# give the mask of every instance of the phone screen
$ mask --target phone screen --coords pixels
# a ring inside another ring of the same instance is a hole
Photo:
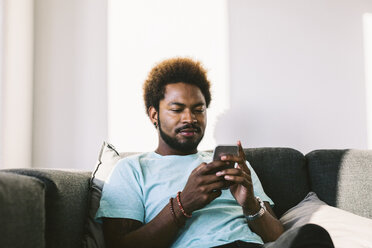
[[[237,146],[225,145],[220,145],[216,147],[213,154],[213,161],[220,160],[221,156],[226,155],[238,155],[238,148]]]

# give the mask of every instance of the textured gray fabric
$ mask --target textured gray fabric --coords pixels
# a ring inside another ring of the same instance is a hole
[[[319,198],[328,204],[364,217],[372,218],[372,176],[372,150],[357,150],[350,149],[346,150],[319,150],[313,151],[306,155],[311,183],[311,190],[315,192]]]
[[[25,248],[23,247],[37,248],[41,248],[45,247],[44,235],[45,223],[45,211],[44,204],[45,194],[44,183],[37,179],[30,177],[0,171],[0,247]]]
[[[51,248],[81,248],[84,232],[84,223],[87,215],[88,185],[89,187],[90,172],[67,171],[46,169],[12,169],[11,172],[35,177],[44,182],[46,189],[46,198],[45,202],[46,212],[46,226],[45,231],[46,243],[46,247]]]
[[[260,180],[267,195],[274,201],[275,205],[273,209],[278,218],[286,211],[301,201],[306,196],[310,189],[308,174],[305,162],[305,158],[303,154],[296,150],[289,148],[251,148],[249,149],[244,149],[246,157],[256,172]]]

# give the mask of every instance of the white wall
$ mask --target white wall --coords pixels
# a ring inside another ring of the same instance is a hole
[[[48,167],[67,168],[92,169],[96,162],[101,142],[107,138],[107,101],[106,78],[106,43],[107,5],[106,1],[96,0],[35,0],[35,43],[34,78],[33,167]]]
[[[98,0],[35,0],[23,2],[19,9],[24,19],[16,19],[15,25],[26,30],[21,32],[22,37],[15,35],[16,29],[9,30],[18,43],[7,42],[3,35],[3,68],[1,95],[1,151],[3,156],[6,143],[6,155],[18,159],[1,167],[48,167],[93,169],[101,143],[110,133],[110,140],[121,150],[150,150],[156,146],[156,134],[144,113],[141,86],[149,70],[155,62],[167,57],[188,55],[203,61],[214,84],[214,101],[209,112],[208,134],[200,149],[210,149],[217,143],[234,143],[240,138],[245,147],[286,146],[295,148],[305,153],[313,149],[328,148],[372,148],[367,138],[372,134],[371,100],[367,96],[372,96],[371,69],[371,26],[372,2],[368,0],[264,1],[243,0],[197,1],[130,1],[108,0],[110,16],[106,14],[107,2]],[[108,37],[108,63],[110,85],[106,90],[106,41]],[[24,66],[10,74],[7,65]],[[9,84],[6,75],[13,75],[14,83]],[[17,43],[19,48],[7,49]],[[2,1],[17,4],[21,1]],[[32,75],[34,88],[30,89]],[[219,122],[213,119],[219,114]],[[9,56],[10,51],[18,56]],[[142,141],[150,142],[143,146]],[[129,110],[141,116],[133,115]]]
[[[178,56],[187,56],[200,60],[209,71],[209,77],[213,84],[212,90],[214,99],[208,111],[208,119],[207,130],[199,149],[209,149],[216,144],[213,133],[217,115],[227,108],[229,103],[228,68],[228,31],[227,0],[191,0],[187,1],[171,0],[148,1],[144,0],[129,1],[111,0],[109,4],[108,62],[109,94],[109,139],[120,151],[145,151],[154,150],[157,145],[157,133],[146,114],[142,94],[142,85],[152,67],[158,62],[166,58]]]
[[[218,143],[231,143],[240,138],[245,147],[278,146],[288,146],[306,153],[311,150],[325,148],[367,148],[367,133],[372,131],[367,129],[367,114],[365,70],[371,70],[372,68],[365,68],[365,47],[369,44],[363,44],[363,14],[372,12],[372,1],[364,0],[346,0],[342,1],[330,0],[302,1],[286,0],[278,1],[230,0],[229,5],[229,23],[231,106],[230,111],[221,116],[215,131],[215,136]]]

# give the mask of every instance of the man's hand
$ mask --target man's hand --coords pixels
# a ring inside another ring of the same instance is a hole
[[[229,182],[234,184],[230,186],[230,191],[237,201],[242,207],[245,215],[254,214],[260,209],[259,204],[254,195],[251,173],[246,163],[245,155],[240,141],[237,143],[239,151],[237,156],[230,155],[222,156],[221,161],[229,161],[237,163],[236,168],[222,170],[217,172],[216,175],[221,177]],[[284,229],[280,221],[276,217],[269,204],[265,202],[265,205],[267,210],[263,216],[255,220],[248,222],[249,227],[262,238],[264,242],[274,241],[283,233]]]
[[[236,168],[227,169],[217,172],[216,175],[223,178],[227,181],[231,182],[230,190],[232,194],[235,198],[238,203],[242,206],[244,211],[246,214],[253,213],[257,212],[259,208],[259,204],[255,198],[253,190],[253,186],[251,177],[251,173],[246,163],[245,155],[240,140],[237,144],[238,148],[238,155],[226,155],[221,157],[221,161],[229,161],[237,164]]]
[[[225,180],[221,177],[216,175],[216,171],[218,171],[225,166],[226,166],[227,162],[221,161],[214,161],[207,164],[203,163],[193,170],[189,177],[186,185],[182,192],[181,197],[181,201],[184,208],[186,212],[190,214],[194,211],[202,208],[221,195],[221,189],[229,185],[229,182]]]

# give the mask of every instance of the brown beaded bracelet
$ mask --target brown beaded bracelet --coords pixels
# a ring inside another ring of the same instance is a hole
[[[171,197],[169,201],[170,210],[172,214],[173,218],[173,219],[175,223],[178,227],[183,227],[183,225],[178,222],[177,217],[174,210],[173,205],[173,199],[175,199]]]
[[[190,214],[186,213],[182,205],[180,200],[180,196],[181,192],[179,191],[177,194],[177,202],[180,209],[184,216],[188,218],[190,218],[193,216]]]

